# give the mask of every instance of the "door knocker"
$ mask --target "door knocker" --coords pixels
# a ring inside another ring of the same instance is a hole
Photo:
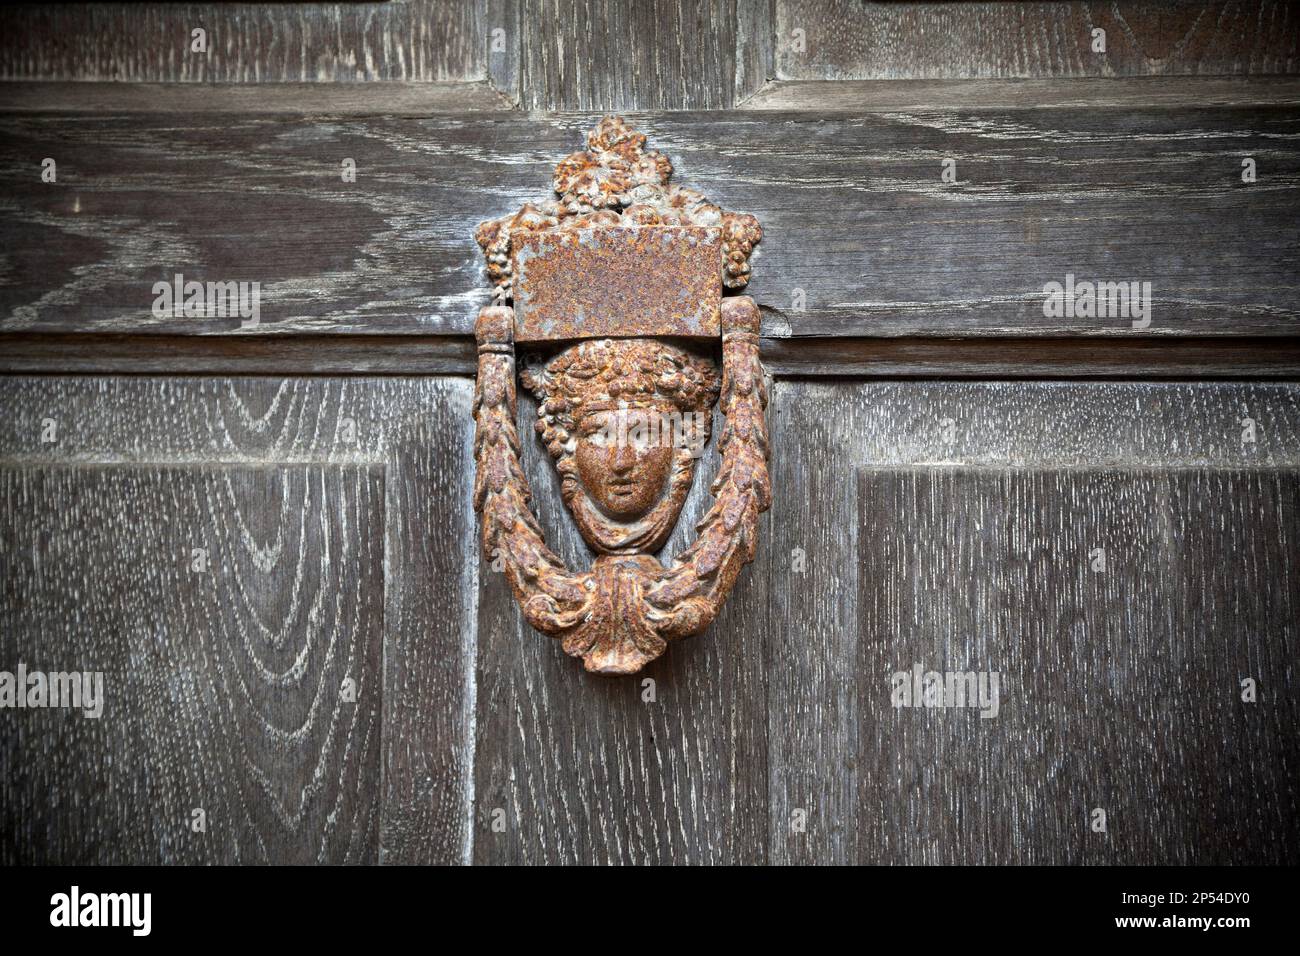
[[[669,185],[672,164],[620,118],[606,117],[587,135],[588,148],[564,158],[555,168],[555,198],[479,226],[476,238],[485,255],[495,304],[482,309],[476,324],[478,371],[474,404],[476,476],[473,507],[481,514],[484,554],[503,570],[530,626],[555,638],[592,673],[631,674],[663,653],[669,642],[707,629],[757,546],[758,517],[770,504],[765,384],[758,350],[759,310],[751,297],[723,295],[748,283],[750,252],[761,237],[759,222],[751,215],[725,212],[693,190]],[[572,572],[548,548],[530,506],[530,489],[519,460],[514,343],[562,343],[563,351],[524,370],[523,383],[538,399],[537,431],[556,464],[566,507],[596,558],[589,572]],[[711,487],[716,500],[698,526],[696,541],[665,568],[655,556],[674,528],[704,446],[715,400],[725,418],[719,472]],[[721,376],[709,348],[721,337]]]

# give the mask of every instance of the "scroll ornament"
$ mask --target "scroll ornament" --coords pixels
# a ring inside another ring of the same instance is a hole
[[[620,118],[606,117],[588,136],[588,149],[571,155],[556,166],[555,198],[480,226],[476,237],[486,257],[496,304],[483,309],[476,324],[478,375],[473,411],[476,419],[474,509],[481,514],[483,551],[504,573],[529,625],[562,641],[564,652],[582,659],[588,672],[631,675],[664,653],[668,642],[701,632],[711,623],[757,546],[759,516],[770,504],[765,382],[758,352],[759,310],[751,298],[721,294],[745,285],[761,230],[753,216],[724,212],[695,191],[669,185],[672,164]],[[538,399],[537,431],[557,466],[564,503],[596,557],[589,571],[571,571],[546,545],[531,506],[516,425],[516,342],[563,346],[525,369],[522,382]],[[720,467],[711,488],[716,500],[698,526],[696,541],[666,567],[655,556],[673,530],[691,485],[715,400],[726,420],[719,441]],[[721,376],[710,352],[721,337]]]

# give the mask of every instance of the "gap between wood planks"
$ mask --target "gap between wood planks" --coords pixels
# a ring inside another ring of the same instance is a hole
[[[1300,378],[1300,337],[1150,337],[1126,339],[1113,337],[1008,337],[940,338],[931,337],[763,338],[762,355],[767,370],[780,377],[1087,378]],[[470,336],[387,335],[203,336],[72,333],[58,334],[0,333],[0,374],[315,375],[368,376],[473,375],[476,368],[475,345]]]
[[[1300,104],[1300,76],[1170,76],[1054,79],[1018,79],[770,81],[734,108],[749,111],[867,111],[974,109],[1090,108],[1111,109],[1148,107],[1199,108],[1252,105],[1271,106]],[[102,115],[152,113],[214,113],[361,116],[422,116],[459,113],[520,112],[509,99],[486,82],[415,83],[411,82],[323,83],[144,83],[35,81],[0,81],[0,113],[92,113]]]

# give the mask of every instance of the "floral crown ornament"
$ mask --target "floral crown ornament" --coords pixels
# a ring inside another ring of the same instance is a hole
[[[584,341],[544,363],[527,367],[521,377],[526,387],[538,397],[539,431],[550,448],[556,434],[574,431],[576,409],[595,411],[624,407],[670,407],[683,411],[696,411],[713,407],[720,390],[720,377],[713,361],[667,343],[652,353],[639,346],[638,340],[600,339]]]
[[[588,672],[632,674],[664,652],[668,642],[706,629],[756,548],[758,515],[771,504],[767,467],[766,388],[758,353],[758,308],[748,296],[723,297],[722,290],[744,287],[750,276],[749,258],[762,233],[754,216],[723,211],[692,190],[669,185],[673,164],[620,118],[606,117],[587,135],[587,149],[568,156],[555,167],[554,197],[478,227],[495,304],[483,309],[476,326],[480,364],[475,397],[475,509],[481,514],[484,552],[503,572],[530,625],[561,640],[566,653],[582,658]],[[547,547],[530,507],[531,495],[518,455],[514,346],[516,342],[568,342],[558,354],[528,366],[521,379],[538,400],[537,432],[556,463],[563,501],[596,557],[589,572],[571,572]],[[711,488],[716,500],[697,528],[697,540],[666,567],[654,556],[671,534],[691,485],[715,401],[727,421],[719,442],[721,460]],[[693,448],[650,430],[629,439],[618,425],[628,416],[659,416],[698,423],[701,441]],[[721,338],[723,363],[721,376],[706,343]]]

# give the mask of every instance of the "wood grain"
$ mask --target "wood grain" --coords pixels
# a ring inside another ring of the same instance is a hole
[[[4,112],[146,114],[175,113],[216,113],[351,116],[395,115],[426,116],[431,113],[510,109],[510,101],[486,82],[447,82],[291,83],[260,84],[226,83],[141,83],[37,81],[11,81],[0,84],[0,107]]]
[[[631,4],[610,0],[524,0],[520,71],[523,109],[615,111],[657,109],[713,109],[729,107],[734,101],[737,20],[734,0],[652,0]]]
[[[0,79],[103,80],[130,82],[268,83],[272,82],[437,81],[487,80],[489,72],[489,5],[471,0],[401,0],[397,2],[340,3],[172,3],[28,4],[8,6],[0,14]],[[195,27],[207,30],[207,53],[191,52],[191,35]]]
[[[775,75],[775,0],[735,0],[736,29],[736,51],[734,104],[741,104],[750,98]]]
[[[766,743],[763,646],[755,639],[767,618],[762,554],[745,571],[718,619],[705,634],[678,642],[634,679],[618,679],[589,674],[557,644],[526,626],[503,578],[485,559],[480,569],[475,863],[568,864],[762,863],[766,858]],[[565,512],[549,457],[529,428],[521,434],[524,462],[548,543],[571,567],[586,566],[592,558]],[[717,468],[716,448],[705,457],[665,555],[683,551],[708,505],[707,486]],[[520,422],[536,420],[533,401],[521,396]],[[654,682],[654,701],[643,700],[647,679]]]
[[[770,584],[768,725],[773,862],[1293,862],[1300,857],[1293,778],[1296,690],[1284,663],[1295,640],[1297,507],[1300,464],[1300,392],[1295,385],[1131,383],[778,383],[774,399],[774,489],[799,489],[774,511]],[[967,713],[896,711],[889,705],[890,674],[917,662],[938,669],[1003,669],[1009,674],[1001,718],[986,721]],[[1236,704],[1239,677],[1255,675],[1274,695],[1257,705]],[[1093,540],[1109,549],[1109,576],[1083,574]],[[1087,812],[1098,805],[1111,807],[1109,838],[1092,839]],[[1243,445],[1240,418],[1257,419],[1257,442]],[[790,826],[796,809],[808,814],[805,833]]]
[[[761,340],[760,349],[765,368],[775,375],[806,377],[841,376],[979,378],[1167,378],[1300,379],[1300,341],[1293,337],[1244,338],[1167,338],[1132,341],[1123,350],[1096,338],[822,338],[770,338]],[[263,337],[253,336],[190,336],[0,333],[0,373],[107,374],[470,375],[477,367],[473,341],[467,336],[429,336],[389,335]]]
[[[989,2],[882,3],[847,0],[776,0],[776,76],[783,79],[930,79],[945,78],[1130,76],[1190,74],[1223,75],[1294,73],[1300,68],[1300,26],[1294,6],[1277,0],[1218,0],[1203,2],[1005,3]],[[1093,51],[1093,29],[1105,30],[1105,52]],[[803,30],[803,50],[799,50],[795,30]]]
[[[385,335],[264,337],[250,336],[162,336],[143,334],[102,335],[82,333],[50,334],[16,333],[0,335],[0,373],[296,375],[420,375],[473,374],[476,362],[474,342],[470,337]]]
[[[878,470],[861,472],[859,490],[859,791],[853,825],[858,860],[955,864],[1284,864],[1300,857],[1297,798],[1291,786],[1300,756],[1294,733],[1300,704],[1289,661],[1297,636],[1300,473],[1269,470]],[[987,720],[971,709],[898,709],[890,706],[891,673],[930,670],[999,672],[999,711]],[[1242,677],[1253,677],[1269,693],[1253,706],[1240,698]],[[1106,548],[1106,572],[1092,571],[1089,555],[1097,546]],[[1096,807],[1108,814],[1105,834],[1089,828]]]
[[[1300,78],[1273,76],[1198,76],[1194,77],[1084,78],[1067,80],[1033,79],[776,81],[766,85],[738,107],[745,109],[784,111],[808,110],[820,113],[844,111],[849,113],[970,109],[989,110],[1054,108],[1058,109],[1099,110],[1163,107],[1174,109],[1220,107],[1295,106],[1300,103]]]
[[[108,651],[133,663],[132,701],[146,700],[128,737],[117,723],[68,717],[52,735],[4,735],[5,760],[53,738],[79,793],[106,765],[74,763],[110,749],[122,774],[144,739],[167,772],[154,775],[156,813],[116,799],[128,784],[105,787],[79,816],[62,800],[37,805],[34,777],[15,776],[4,793],[7,862],[56,846],[59,859],[234,859],[227,841],[203,856],[165,831],[192,778],[232,788],[257,776],[213,770],[215,747],[177,742],[213,706],[234,720],[293,711],[294,695],[200,698],[189,722],[149,711],[148,679],[163,680],[181,653],[217,647],[187,671],[192,688],[232,676],[242,644],[211,642],[231,602],[189,619],[189,642],[132,643],[132,621],[151,637],[196,601],[194,586],[159,573],[156,558],[207,514],[243,517],[253,543],[268,528],[350,529],[340,540],[370,542],[373,586],[319,589],[384,608],[380,859],[497,862],[1294,862],[1300,855],[1294,799],[1296,693],[1287,669],[1300,600],[1295,563],[1300,462],[1300,386],[1283,384],[1095,383],[778,382],[774,392],[774,467],[779,503],[724,615],[705,635],[676,645],[652,670],[657,700],[643,702],[641,684],[588,677],[552,643],[520,625],[513,601],[475,549],[462,485],[468,382],[404,380],[6,379],[0,437],[4,458],[7,576],[6,633],[83,653]],[[957,666],[993,660],[1008,675],[1001,718],[976,723],[888,709],[887,670],[942,657]],[[239,859],[374,859],[374,840],[284,838],[254,804]],[[525,434],[524,453],[548,539],[572,565],[589,557],[563,511],[546,452]],[[667,552],[681,550],[707,501],[708,457]],[[1108,547],[1108,576],[1088,577],[1072,562],[1078,542]],[[234,608],[284,608],[285,587],[241,591]],[[1095,801],[1110,809],[1110,835],[1096,841],[1076,813]],[[1261,682],[1259,705],[1233,705],[1238,669]],[[264,781],[271,794],[296,793],[292,769],[278,764]],[[39,446],[39,425],[51,413],[62,423],[58,449]],[[370,490],[368,533],[361,528],[349,482]],[[338,446],[343,411],[360,425],[356,448]],[[287,491],[317,488],[322,521]],[[96,855],[91,835],[111,832],[121,855]],[[226,737],[236,750],[260,739],[238,722]],[[1242,444],[1241,417],[1257,420],[1257,442]],[[807,831],[791,830],[794,809],[807,812]],[[354,567],[332,542],[332,568]],[[328,556],[318,547],[305,549],[309,567]]]
[[[1,469],[6,559],[3,659],[35,670],[103,672],[106,706],[97,720],[64,710],[26,710],[4,714],[3,857],[6,863],[365,863],[378,859],[382,625],[383,469],[364,466],[268,468],[193,468],[160,466],[46,467]],[[210,554],[210,571],[191,571],[194,547]],[[206,814],[206,833],[190,829],[195,808]],[[355,702],[344,700],[344,680],[355,683]]]
[[[20,777],[4,795],[5,860],[165,861],[204,860],[458,862],[468,858],[473,719],[474,572],[464,557],[474,542],[469,513],[469,382],[455,379],[7,378],[1,380],[0,471],[5,477],[5,661],[57,639],[69,657],[93,655],[126,678],[120,710],[86,729],[61,721],[71,763],[62,777]],[[199,788],[222,802],[205,844],[190,841],[177,812]],[[182,562],[200,531],[232,556],[201,588]],[[57,714],[37,711],[42,733],[5,731],[3,751],[26,761]],[[345,665],[358,675],[360,717],[337,702]],[[44,418],[58,422],[57,444],[39,441]],[[148,800],[128,799],[148,784],[158,792]],[[168,694],[190,709],[178,715]],[[263,632],[258,619],[280,626]]]
[[[375,388],[385,398],[374,401],[370,422],[387,437],[390,460],[387,503],[390,519],[386,534],[386,579],[389,583],[385,612],[384,819],[381,834],[381,862],[402,865],[466,863],[471,859],[476,690],[476,526],[469,505],[473,480],[471,384],[467,379],[419,378],[394,381],[398,387]],[[348,379],[344,387],[355,387],[356,379]]]
[[[775,113],[649,114],[633,120],[677,163],[678,177],[726,207],[756,213],[766,229],[748,290],[764,307],[767,336],[1091,335],[1127,339],[1184,335],[1247,336],[1294,334],[1300,258],[1300,122],[1290,106],[1219,109],[935,111],[847,114]],[[153,317],[153,282],[173,277],[261,282],[261,334],[469,334],[472,315],[488,298],[472,233],[475,223],[546,195],[554,161],[578,145],[591,118],[475,114],[426,118],[128,117],[5,116],[0,152],[1,326],[7,330],[230,334],[238,319]],[[1043,285],[1067,276],[1152,282],[1152,326],[1136,333],[1126,319],[1046,318]],[[59,162],[59,183],[41,183],[39,158],[53,154]],[[338,166],[344,156],[357,160],[357,183],[341,183]],[[1256,184],[1241,183],[1241,159],[1250,156],[1259,164]],[[956,161],[957,183],[939,180],[945,157]]]
[[[482,0],[486,10],[486,21],[490,38],[502,42],[488,42],[488,82],[510,104],[518,105],[520,98],[520,59],[526,22],[524,18],[523,0]]]
[[[1300,379],[1300,342],[1295,337],[1264,338],[1167,337],[1132,340],[1119,349],[1108,339],[1075,337],[983,338],[769,338],[762,341],[761,354],[766,368],[775,375],[790,377],[857,376],[1017,379],[1120,378],[1131,380],[1158,378],[1187,378],[1201,381],[1218,378]]]

